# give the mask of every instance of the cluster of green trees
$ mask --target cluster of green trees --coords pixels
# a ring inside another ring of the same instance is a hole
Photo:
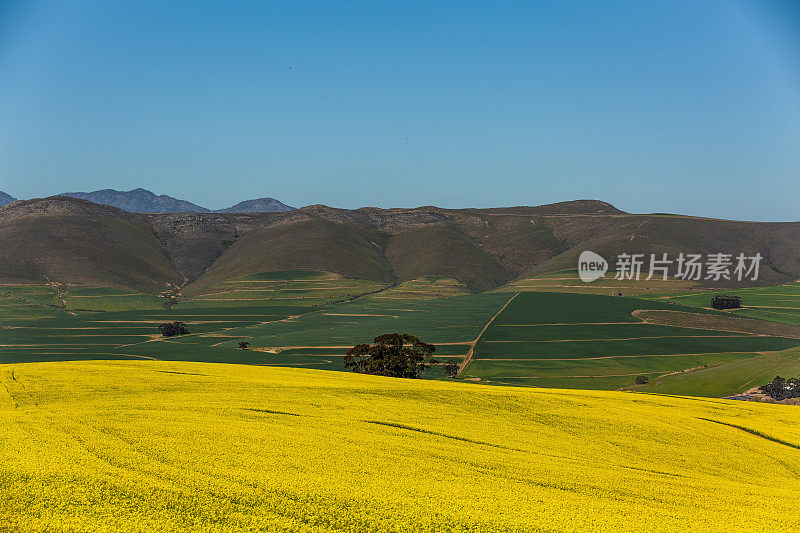
[[[435,359],[429,359],[435,350],[435,346],[424,342],[414,336],[406,334],[391,333],[378,336],[373,339],[374,344],[359,344],[348,350],[344,358],[344,366],[358,373],[395,377],[410,378],[419,378],[422,373],[428,371],[432,364],[439,364]]]
[[[186,334],[190,333],[183,322],[175,321],[177,322],[172,322],[160,324],[158,327],[159,330],[164,337],[169,337]]]
[[[711,307],[715,309],[733,309],[742,307],[742,302],[741,298],[737,296],[721,295],[715,295],[711,301]]]
[[[773,380],[760,388],[759,391],[765,394],[776,400],[781,400],[800,397],[800,379],[796,378],[791,378],[785,379],[780,376],[776,376]]]

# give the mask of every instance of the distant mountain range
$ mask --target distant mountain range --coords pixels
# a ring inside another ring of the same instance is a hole
[[[108,205],[130,212],[139,213],[170,213],[191,212],[208,213],[212,212],[233,213],[249,213],[290,211],[296,209],[273,198],[261,198],[244,201],[231,207],[215,211],[184,200],[177,199],[167,195],[158,195],[146,189],[138,188],[130,191],[119,191],[111,189],[106,189],[89,192],[67,192],[60,195],[83,199],[99,204]],[[17,200],[6,193],[0,192],[0,205],[4,205]]]
[[[113,206],[130,212],[141,213],[164,213],[197,212],[203,213],[214,212],[237,213],[276,212],[295,210],[295,208],[287,205],[273,198],[260,198],[241,202],[231,207],[215,211],[195,204],[166,195],[157,195],[146,189],[138,188],[130,191],[119,191],[108,189],[90,192],[75,192],[63,193],[62,196],[69,196],[84,199],[96,203]]]
[[[0,206],[5,205],[12,202],[16,200],[17,199],[13,197],[2,191],[0,191]]]
[[[113,206],[130,212],[143,213],[203,212],[210,212],[210,210],[187,201],[177,199],[167,195],[157,195],[148,190],[139,188],[129,191],[119,191],[111,189],[106,189],[90,192],[67,192],[60,195],[84,199],[95,203]]]
[[[537,206],[478,209],[445,209],[434,207],[348,210],[315,205],[284,212],[232,214],[195,212],[138,214],[77,198],[56,196],[0,206],[0,249],[13,251],[0,254],[0,283],[43,283],[49,281],[93,287],[116,287],[153,293],[163,291],[166,283],[183,285],[186,296],[196,295],[225,280],[265,272],[300,269],[332,272],[350,278],[380,281],[388,284],[435,276],[457,280],[475,292],[491,290],[514,280],[577,268],[579,254],[589,249],[612,262],[619,253],[677,257],[679,253],[731,253],[762,254],[759,284],[783,283],[800,278],[800,223],[756,223],[662,214],[628,214],[603,201],[584,200]],[[733,277],[729,284],[724,280],[699,282],[717,287],[737,285]]]

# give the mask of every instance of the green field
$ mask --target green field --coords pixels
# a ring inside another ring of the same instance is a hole
[[[541,531],[719,531],[790,530],[798,526],[796,481],[800,462],[800,412],[797,407],[619,392],[551,390],[398,379],[298,369],[158,361],[11,364],[0,368],[0,529],[15,531],[348,531],[371,532],[409,531],[516,532]]]
[[[427,299],[468,294],[469,291],[466,285],[454,279],[436,276],[429,276],[413,280],[406,281],[388,289],[372,297],[379,299],[401,300],[412,299]]]
[[[429,342],[442,342],[435,354],[440,361],[462,358],[469,350],[467,343],[475,339],[483,326],[507,299],[506,295],[491,294],[429,299],[415,297],[405,300],[364,297],[355,302],[321,305],[322,300],[348,297],[353,293],[375,288],[374,284],[316,272],[289,271],[251,276],[235,282],[263,287],[264,299],[225,300],[203,297],[182,302],[169,310],[158,304],[135,309],[140,295],[124,291],[100,289],[76,289],[77,293],[99,311],[77,311],[69,306],[62,308],[42,304],[42,295],[55,294],[51,288],[23,287],[18,292],[24,296],[34,295],[37,299],[6,294],[0,301],[0,312],[5,324],[0,361],[8,362],[102,359],[152,359],[208,361],[319,368],[342,370],[342,357],[348,348],[358,343],[367,342],[380,333],[395,331],[413,331]],[[157,325],[170,321],[183,321],[191,334],[168,339],[159,339]],[[238,350],[239,341],[251,342],[252,350]],[[426,377],[445,377],[440,369],[435,368]],[[293,294],[292,298],[274,297],[279,293]],[[312,286],[317,286],[310,295],[304,292]],[[442,284],[429,280],[441,290]]]
[[[673,302],[698,303],[693,295],[648,299],[553,292],[490,293],[441,296],[457,289],[449,279],[431,277],[393,287],[320,272],[295,270],[257,274],[223,283],[192,299],[183,296],[175,307],[165,309],[163,297],[113,289],[22,286],[6,286],[0,293],[0,312],[3,322],[0,363],[68,360],[119,359],[220,362],[343,370],[343,357],[348,348],[386,332],[410,333],[438,346],[434,356],[441,362],[468,360],[460,377],[489,383],[570,388],[614,389],[631,387],[636,377],[643,374],[653,381],[649,386],[681,394],[720,396],[738,392],[742,384],[772,373],[774,353],[798,346],[800,339],[645,323],[631,313],[640,309],[699,312],[710,315],[729,316],[725,313],[679,305]],[[158,324],[171,321],[184,321],[191,334],[167,339],[160,338]],[[436,365],[425,377],[444,380],[443,369]],[[237,349],[240,341],[249,342],[249,350]],[[717,378],[729,371],[730,379]],[[755,300],[754,291],[746,298]]]
[[[67,308],[71,310],[96,311],[150,310],[157,310],[163,308],[164,299],[154,295],[124,291],[118,289],[100,288],[79,288],[66,291],[63,296]]]
[[[384,289],[387,284],[368,280],[348,279],[336,274],[314,271],[292,270],[290,271],[266,272],[223,281],[216,284],[191,298],[192,305],[197,306],[243,305],[288,304],[308,306],[328,305]]]
[[[578,271],[573,269],[552,272],[524,274],[519,278],[496,290],[503,292],[513,291],[552,292],[559,292],[616,296],[621,292],[626,296],[635,296],[662,293],[666,291],[684,291],[696,286],[695,282],[681,280],[673,278],[664,279],[657,276],[650,280],[644,279],[648,276],[644,272],[640,279],[622,280],[615,279],[615,271],[608,271],[602,278],[586,284],[579,278]]]
[[[723,364],[695,368],[690,371],[664,375],[643,386],[633,386],[633,390],[683,395],[697,395],[693,392],[702,390],[706,396],[715,396],[719,397],[743,392],[772,380],[776,375],[789,376],[800,376],[800,349],[790,349],[773,353],[752,354],[738,360],[734,359]]]
[[[727,368],[728,364],[760,357],[762,352],[774,352],[800,345],[798,339],[659,325],[645,323],[630,313],[638,309],[660,309],[672,311],[698,311],[661,300],[644,301],[639,299],[576,294],[523,292],[519,294],[489,326],[478,342],[464,375],[504,384],[580,388],[614,389],[633,385],[637,375],[644,375],[654,379],[666,374],[705,366]],[[748,380],[734,380],[723,386],[706,387],[701,378],[672,386],[677,393],[712,396],[737,392],[738,387],[728,387],[731,383],[739,385]],[[758,372],[763,369],[756,364],[744,365],[742,372]],[[720,314],[716,311],[700,310],[709,314]]]
[[[709,307],[712,297],[716,294],[724,294],[740,296],[743,308],[731,312],[737,315],[790,324],[800,325],[800,281],[783,285],[730,290],[698,291],[654,296],[660,300],[670,301],[684,305],[700,307]]]

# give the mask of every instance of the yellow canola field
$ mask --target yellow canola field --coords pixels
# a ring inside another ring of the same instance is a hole
[[[0,530],[53,531],[681,531],[791,530],[800,524],[800,407],[612,392],[508,388],[459,383],[393,379],[313,370],[197,363],[137,362],[38,363],[0,366]]]

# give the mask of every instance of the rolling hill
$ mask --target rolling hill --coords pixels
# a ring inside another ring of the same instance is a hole
[[[49,282],[106,287],[117,287],[154,293],[164,291],[166,283],[180,283],[181,279],[162,251],[162,245],[154,235],[151,227],[146,219],[136,214],[74,198],[54,197],[46,199],[22,201],[0,208],[0,274],[4,282],[45,284]]]
[[[764,258],[760,272],[760,284],[772,284],[792,281],[800,276],[800,223],[762,223],[652,215],[631,215],[602,222],[602,226],[589,224],[584,220],[571,220],[566,224],[553,226],[556,237],[572,246],[563,253],[534,267],[528,275],[576,268],[579,254],[584,250],[591,250],[609,259],[620,253],[668,254],[669,258],[676,258],[679,253],[745,253],[749,255],[760,253]],[[675,272],[674,265],[670,272]]]
[[[508,285],[508,290],[515,290],[548,273],[575,269],[579,252],[590,249],[612,260],[619,253],[661,254],[696,253],[760,253],[763,257],[760,284],[784,283],[800,278],[800,223],[763,223],[730,221],[666,215],[627,214],[604,202],[586,200],[531,207],[450,210],[434,207],[348,210],[316,205],[289,211],[262,213],[217,213],[207,212],[153,213],[126,218],[120,210],[60,197],[53,197],[1,208],[0,227],[13,254],[4,254],[0,279],[43,279],[41,272],[61,270],[61,282],[93,286],[154,287],[181,280],[187,292],[196,294],[221,281],[273,270],[309,269],[331,272],[342,276],[394,284],[431,276],[452,279],[477,292]],[[56,209],[78,226],[131,220],[141,230],[140,237],[147,240],[147,255],[137,262],[130,254],[118,254],[107,238],[96,239],[93,233],[78,229],[70,234],[70,245],[82,249],[81,256],[102,258],[108,263],[96,272],[92,269],[63,270],[60,256],[42,250],[60,248],[57,231],[51,239],[36,220],[53,221],[47,213]],[[38,234],[37,241],[21,239],[21,228],[6,227],[24,211],[28,230]],[[699,285],[742,286],[734,281],[699,281]],[[50,210],[35,210],[36,203],[46,202]],[[119,272],[118,276],[105,276],[106,271]],[[19,272],[34,273],[19,278]],[[128,264],[135,265],[129,276]]]
[[[393,277],[383,255],[384,237],[378,232],[325,220],[312,219],[254,229],[236,240],[187,291],[193,294],[212,284],[229,279],[263,272],[287,270],[317,270],[337,273],[345,277],[391,282]]]
[[[4,457],[0,496],[0,520],[9,530],[240,531],[718,531],[783,530],[796,526],[798,449],[800,445],[800,412],[796,407],[633,393],[485,387],[468,384],[401,379],[300,369],[146,361],[87,362],[6,365],[0,375],[0,456]]]

